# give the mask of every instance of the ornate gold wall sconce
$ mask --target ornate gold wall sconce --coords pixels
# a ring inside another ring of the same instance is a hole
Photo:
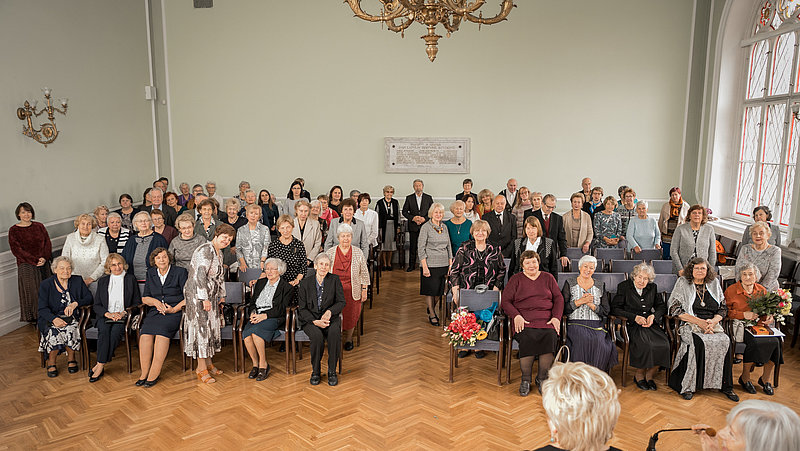
[[[37,108],[38,101],[34,100],[32,104],[26,99],[23,107],[17,108],[17,116],[19,119],[28,122],[23,127],[22,134],[31,138],[47,147],[47,145],[55,141],[59,133],[54,122],[54,112],[58,112],[66,116],[68,98],[59,99],[59,102],[63,108],[63,110],[52,105],[51,100],[51,89],[45,86],[42,90],[45,97],[47,105],[41,110],[37,112]],[[50,123],[43,123],[38,130],[34,128],[32,118],[39,116],[46,112]]]

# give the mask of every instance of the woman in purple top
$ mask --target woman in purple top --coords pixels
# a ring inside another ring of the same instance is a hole
[[[523,271],[511,277],[502,294],[502,306],[504,311],[513,322],[514,339],[519,342],[519,356],[522,378],[519,392],[521,396],[528,396],[530,389],[533,362],[537,355],[540,363],[535,383],[541,394],[541,382],[547,379],[548,372],[553,363],[558,343],[558,337],[564,306],[564,300],[555,278],[550,274],[539,269],[540,257],[535,251],[526,251],[521,254],[519,264]]]

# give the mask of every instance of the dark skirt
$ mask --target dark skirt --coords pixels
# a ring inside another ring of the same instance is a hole
[[[670,364],[670,344],[665,331],[655,324],[648,328],[628,324],[628,330],[630,342],[629,357],[631,366],[642,369],[657,367],[669,368]]]
[[[276,318],[266,318],[268,319],[255,324],[248,322],[245,326],[242,332],[242,338],[245,338],[253,334],[255,334],[266,342],[270,342],[279,335],[278,329],[280,328],[280,319]]]
[[[513,338],[519,343],[519,357],[537,356],[542,354],[555,353],[558,347],[558,336],[554,328],[525,328],[520,332],[515,334]]]
[[[583,362],[607,372],[618,363],[618,354],[616,346],[612,341],[610,336],[606,331],[601,320],[568,320],[567,329],[567,338],[566,343],[570,350],[571,362]]]
[[[38,315],[38,290],[43,278],[49,277],[49,275],[45,275],[47,264],[41,267],[34,266],[26,263],[18,264],[18,286],[20,306],[20,322],[36,322]]]
[[[180,327],[183,311],[179,312],[162,315],[155,307],[150,307],[148,312],[142,323],[141,334],[154,335],[160,335],[171,339],[175,337]]]
[[[445,289],[445,285],[448,267],[429,267],[430,277],[425,277],[422,273],[422,267],[420,267],[420,295],[431,296],[443,296]]]
[[[749,331],[745,330],[744,335],[744,342],[746,346],[743,358],[743,362],[749,362],[763,364],[771,361],[777,364],[784,364],[780,339],[773,337],[754,337]]]

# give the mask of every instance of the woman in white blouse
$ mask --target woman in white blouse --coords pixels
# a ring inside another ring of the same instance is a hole
[[[358,197],[358,204],[359,208],[354,215],[356,219],[363,221],[367,237],[368,244],[373,247],[377,246],[377,241],[379,226],[378,212],[370,209],[371,198],[369,194],[365,192],[360,194]],[[370,256],[364,256],[368,258]]]
[[[96,224],[95,218],[88,214],[80,214],[75,221],[76,231],[67,236],[61,255],[70,258],[73,263],[73,275],[80,275],[88,286],[101,277],[104,271],[104,264],[109,253],[105,239],[92,230]]]

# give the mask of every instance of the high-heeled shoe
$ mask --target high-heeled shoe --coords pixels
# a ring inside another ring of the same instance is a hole
[[[208,370],[207,369],[205,370],[196,372],[197,376],[199,380],[206,384],[208,384],[216,382],[216,380],[210,375]]]
[[[92,376],[89,378],[89,382],[92,383],[93,383],[99,380],[103,377],[104,373],[104,367],[97,376]]]

